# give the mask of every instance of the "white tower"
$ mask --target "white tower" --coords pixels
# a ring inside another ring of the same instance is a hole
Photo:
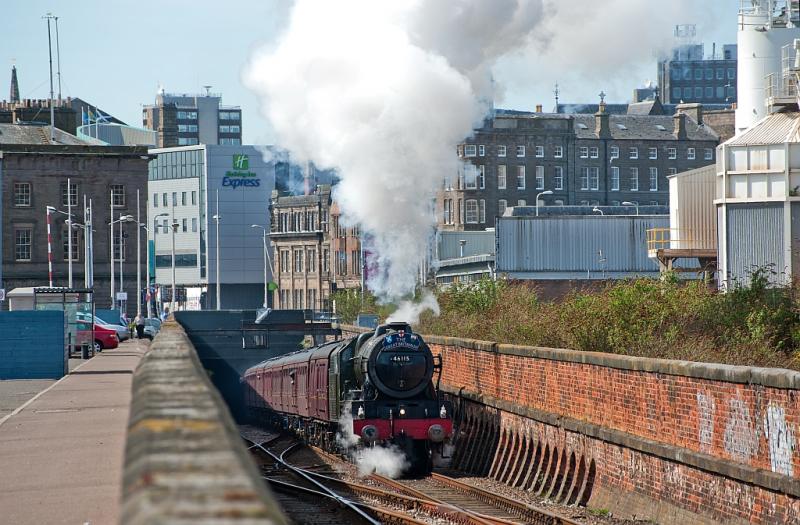
[[[767,98],[767,77],[772,74],[774,79],[780,78],[782,69],[782,47],[792,44],[793,40],[800,37],[800,0],[741,0],[738,21],[738,35],[737,108],[735,114],[735,125],[737,134],[768,115]]]

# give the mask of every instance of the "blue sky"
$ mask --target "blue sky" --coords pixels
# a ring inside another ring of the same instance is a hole
[[[17,65],[22,98],[46,98],[49,92],[46,23],[41,17],[50,10],[59,18],[63,96],[78,96],[101,107],[130,124],[141,125],[141,105],[153,102],[158,85],[163,85],[168,92],[201,92],[204,84],[212,85],[212,91],[223,93],[223,103],[242,106],[245,143],[268,143],[273,139],[269,127],[258,111],[258,100],[241,82],[242,70],[253,48],[275,41],[278,31],[284,26],[290,4],[289,0],[230,0],[223,2],[208,0],[70,0],[5,0],[0,24],[0,99],[7,98],[12,59]],[[655,62],[645,61],[632,65],[621,87],[605,87],[602,77],[563,85],[562,101],[592,102],[601,88],[610,94],[608,101],[626,101],[634,87],[655,76]],[[713,20],[686,20],[698,24],[698,36],[705,41],[708,53],[711,42],[734,43],[736,34],[736,0],[696,0],[721,15]],[[534,102],[543,102],[549,110],[552,85],[526,81],[510,82],[502,106],[531,110]],[[655,17],[659,3],[653,0]]]

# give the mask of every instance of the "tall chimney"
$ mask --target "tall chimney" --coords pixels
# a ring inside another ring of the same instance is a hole
[[[677,140],[684,140],[687,138],[686,121],[686,114],[678,112],[674,116],[674,127],[673,134]]]
[[[703,124],[703,108],[702,104],[698,103],[684,103],[682,104],[678,104],[676,108],[676,112],[685,114],[693,120],[699,125]]]
[[[536,113],[541,113],[543,112],[543,108],[542,104],[537,104],[536,107]]]
[[[595,113],[596,129],[595,131],[598,138],[610,138],[610,115],[606,111],[606,104],[601,101],[597,113]]]

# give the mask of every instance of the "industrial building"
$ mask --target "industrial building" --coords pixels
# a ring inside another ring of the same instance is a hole
[[[242,115],[240,106],[227,106],[221,104],[222,96],[208,91],[204,94],[169,94],[162,91],[157,94],[155,104],[143,106],[143,122],[144,128],[157,132],[157,147],[162,148],[202,144],[213,145],[242,145]]]
[[[265,273],[264,231],[270,232],[270,218],[267,207],[274,184],[274,166],[265,160],[261,150],[254,146],[199,145],[187,147],[154,149],[149,152],[156,157],[149,163],[148,202],[148,227],[151,231],[155,266],[154,270],[155,283],[160,287],[162,300],[167,300],[172,281],[172,252],[174,243],[176,287],[187,290],[186,297],[200,297],[199,303],[192,307],[215,308],[218,264],[222,308],[228,309],[252,309],[262,306],[265,294],[264,285],[272,279],[272,261],[268,241]],[[219,217],[218,236],[215,215]]]

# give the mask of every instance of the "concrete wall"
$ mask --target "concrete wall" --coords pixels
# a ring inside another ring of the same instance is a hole
[[[67,362],[64,337],[65,331],[64,311],[16,311],[14,312],[0,312],[0,379],[59,379],[67,373]]]
[[[457,448],[456,465],[515,485],[544,478],[545,492],[565,502],[583,501],[591,507],[608,508],[619,516],[635,516],[665,524],[704,523],[800,523],[800,446],[800,372],[663,360],[576,351],[507,345],[492,342],[425,336],[433,351],[443,356],[442,387],[460,403],[458,414],[462,436]],[[521,465],[526,465],[534,471],[520,476]],[[362,330],[352,327],[345,330],[354,333]],[[482,465],[478,458],[490,455]]]
[[[122,516],[120,522],[124,525],[163,523],[212,523],[287,524],[243,444],[227,407],[209,380],[188,337],[177,323],[170,321],[165,323],[134,373],[131,408],[123,471]]]

